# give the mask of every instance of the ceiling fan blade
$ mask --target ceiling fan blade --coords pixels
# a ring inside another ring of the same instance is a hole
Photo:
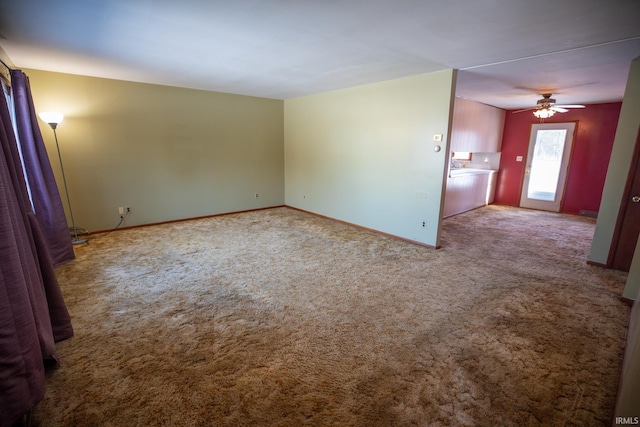
[[[557,112],[564,113],[568,112],[570,110],[561,107],[559,106],[553,106],[548,108]]]
[[[531,108],[520,109],[522,110],[513,111],[513,113],[518,113],[528,111],[534,110],[538,108],[539,107],[529,107]]]
[[[585,108],[585,106],[583,105],[554,105],[555,107],[564,108]]]

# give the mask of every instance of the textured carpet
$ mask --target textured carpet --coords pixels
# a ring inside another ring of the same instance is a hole
[[[611,422],[630,309],[618,299],[627,274],[587,265],[586,260],[595,225],[594,219],[491,206],[446,219],[441,250],[433,250],[285,208],[280,208],[114,232],[76,248],[77,259],[56,269],[77,332],[74,338],[57,344],[62,365],[48,373],[46,396],[34,411],[34,422],[41,426],[410,426],[468,426],[605,425]]]

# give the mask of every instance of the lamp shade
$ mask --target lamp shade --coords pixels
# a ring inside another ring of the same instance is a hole
[[[42,120],[50,125],[54,124],[56,125],[63,121],[64,116],[62,113],[56,112],[41,112],[40,111],[39,116]]]
[[[541,119],[545,118],[549,118],[555,114],[555,111],[551,109],[547,108],[543,108],[541,109],[535,110],[533,113],[536,117]]]

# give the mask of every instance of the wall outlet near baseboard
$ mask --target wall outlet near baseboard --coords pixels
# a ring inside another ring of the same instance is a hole
[[[121,219],[130,214],[131,212],[131,207],[127,207],[129,206],[125,207],[118,207],[118,215],[119,215]]]

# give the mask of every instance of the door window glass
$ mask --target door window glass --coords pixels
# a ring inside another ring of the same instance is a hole
[[[566,129],[554,129],[552,130],[539,130],[537,134],[531,167],[527,197],[534,200],[551,201],[555,201],[565,145]]]

